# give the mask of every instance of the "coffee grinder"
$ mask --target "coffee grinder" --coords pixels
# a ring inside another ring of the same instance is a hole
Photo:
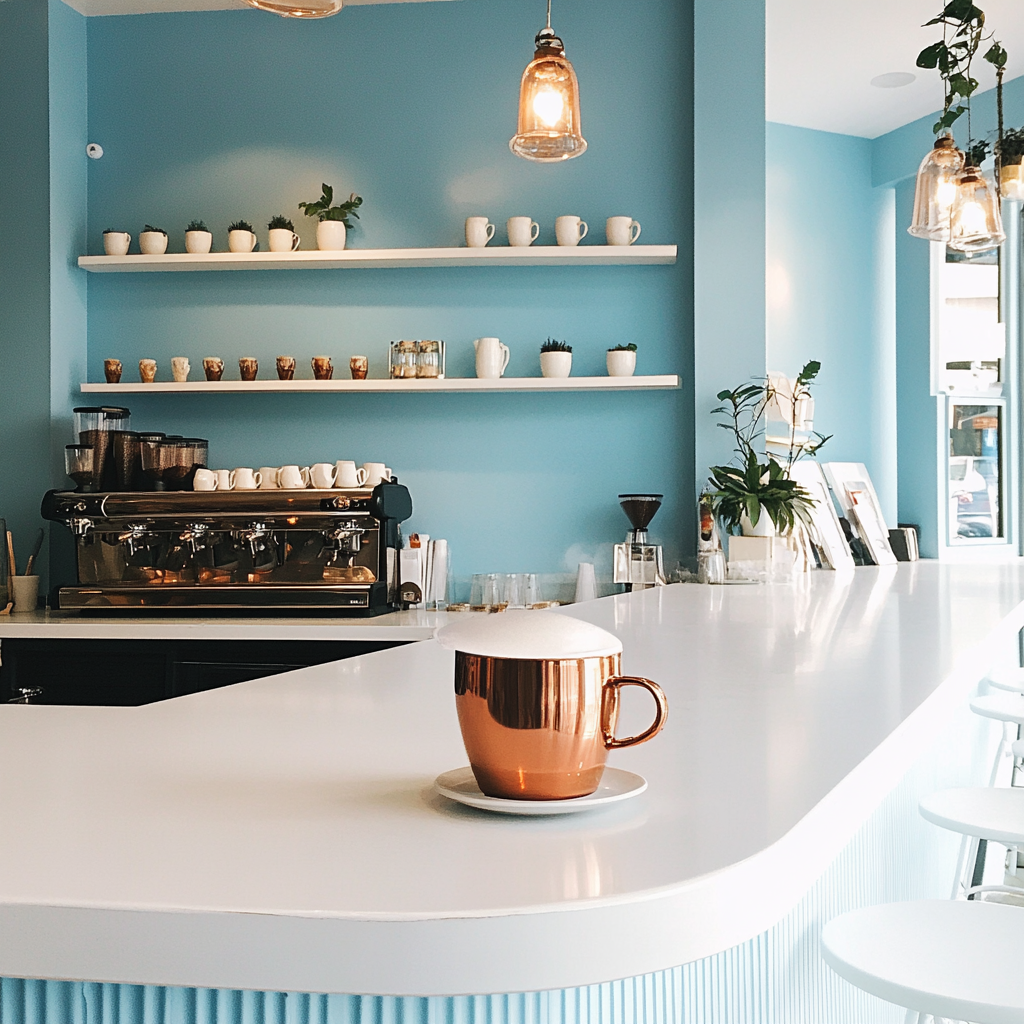
[[[624,543],[614,545],[613,560],[614,583],[624,584],[627,592],[667,585],[664,573],[662,546],[649,544],[647,529],[661,505],[663,494],[619,494],[620,505],[630,521],[632,529],[628,531]]]

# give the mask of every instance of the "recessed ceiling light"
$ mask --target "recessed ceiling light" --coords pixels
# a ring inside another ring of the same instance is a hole
[[[906,72],[891,72],[879,75],[871,79],[870,84],[875,87],[883,89],[891,89],[904,87],[909,85],[916,80],[916,75]]]

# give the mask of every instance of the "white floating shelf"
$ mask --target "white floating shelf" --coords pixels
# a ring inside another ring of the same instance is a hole
[[[590,377],[546,378],[540,377],[488,379],[462,378],[394,380],[384,379],[318,381],[314,380],[207,381],[136,383],[82,383],[82,393],[126,394],[131,393],[197,393],[210,394],[271,392],[284,393],[403,393],[466,392],[501,391],[511,392],[592,390],[597,391],[620,391],[680,388],[680,378],[676,375],[653,375],[649,376],[617,377],[604,376]]]
[[[582,245],[575,247],[550,246],[474,248],[353,249],[334,252],[298,251],[291,253],[256,252],[252,253],[219,252],[201,255],[178,253],[160,255],[80,256],[78,266],[93,273],[180,272],[242,270],[338,269],[488,266],[668,265],[677,262],[676,245],[645,245],[623,246]]]

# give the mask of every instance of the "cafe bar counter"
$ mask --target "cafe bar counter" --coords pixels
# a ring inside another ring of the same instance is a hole
[[[615,632],[624,643],[623,672],[656,679],[667,692],[671,712],[664,732],[645,746],[611,753],[610,763],[646,776],[647,793],[606,810],[557,818],[508,818],[453,805],[432,791],[435,776],[466,763],[453,703],[453,655],[431,640],[140,707],[1,706],[0,711],[0,972],[8,1020],[28,1019],[25,977],[157,986],[345,995],[293,997],[290,1021],[366,1020],[365,998],[376,997],[374,1019],[479,1021],[902,1020],[902,1013],[856,992],[820,965],[816,937],[823,921],[846,908],[890,899],[949,895],[958,844],[918,817],[916,800],[938,786],[987,783],[998,726],[970,715],[966,703],[993,665],[1017,663],[1018,632],[1024,625],[1024,566],[920,563],[837,574],[817,571],[786,585],[712,587],[683,584],[561,610]],[[146,988],[133,1018],[171,1020],[172,989]],[[637,693],[619,732],[650,720],[648,699]],[[470,994],[543,993],[473,1000]]]

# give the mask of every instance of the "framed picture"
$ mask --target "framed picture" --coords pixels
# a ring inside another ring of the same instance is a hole
[[[832,569],[839,570],[854,569],[855,563],[841,525],[821,466],[811,458],[793,464],[790,470],[790,477],[808,492],[814,504],[811,514],[812,522],[812,539],[818,549],[822,562]]]
[[[857,536],[865,545],[873,561],[878,565],[896,564],[897,560],[889,544],[888,532],[876,493],[865,465],[858,463],[828,462],[822,467],[836,500]]]

